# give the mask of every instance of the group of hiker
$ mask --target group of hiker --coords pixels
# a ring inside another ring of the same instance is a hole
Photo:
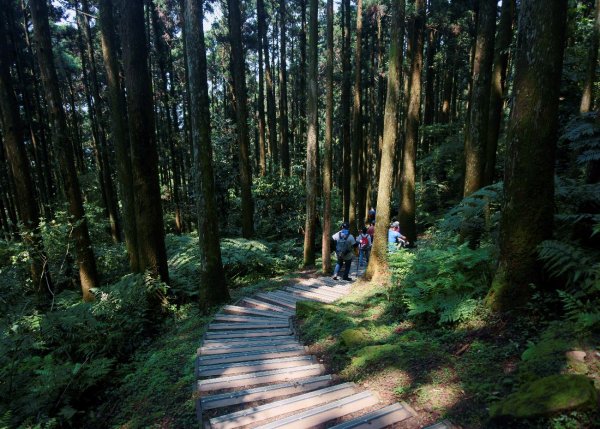
[[[332,236],[335,246],[331,248],[336,250],[337,261],[333,275],[333,280],[339,280],[338,276],[341,272],[342,280],[353,281],[349,276],[352,261],[355,255],[355,249],[358,249],[358,267],[368,264],[370,253],[372,246],[375,230],[375,211],[372,207],[369,211],[366,225],[362,227],[359,234],[356,239],[350,232],[350,225],[346,222],[342,223],[341,229]],[[402,247],[406,247],[409,244],[407,239],[400,231],[400,226],[398,220],[391,223],[388,232],[388,249],[393,252]]]

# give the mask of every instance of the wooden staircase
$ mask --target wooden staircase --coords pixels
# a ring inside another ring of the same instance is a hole
[[[359,389],[354,383],[338,383],[295,337],[292,321],[297,300],[309,300],[331,303],[350,292],[352,284],[323,277],[300,281],[296,284],[277,291],[258,293],[250,298],[244,298],[236,305],[225,305],[215,317],[204,336],[196,361],[196,407],[198,420],[205,428],[218,429],[240,428],[285,429],[329,428],[344,429],[399,427],[414,418],[415,412],[404,402],[383,407],[373,393]]]

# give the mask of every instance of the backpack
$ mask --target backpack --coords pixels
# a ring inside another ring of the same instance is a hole
[[[368,235],[362,234],[359,237],[359,245],[361,249],[365,249],[369,247],[369,239]]]
[[[338,259],[345,259],[352,251],[352,247],[349,240],[349,234],[344,234],[340,233],[336,242],[336,254]]]

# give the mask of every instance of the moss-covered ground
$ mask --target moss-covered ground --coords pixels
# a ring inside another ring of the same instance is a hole
[[[600,427],[600,415],[597,410],[556,413],[549,417],[526,419],[490,419],[489,409],[518,388],[544,376],[560,373],[583,374],[595,381],[597,390],[600,386],[600,354],[594,346],[600,345],[598,338],[576,337],[565,322],[546,322],[533,311],[526,317],[503,319],[488,312],[481,306],[468,322],[440,325],[436,320],[423,317],[409,319],[393,305],[391,288],[387,285],[357,281],[352,293],[334,305],[312,304],[299,313],[298,322],[301,337],[324,362],[344,379],[353,381],[378,392],[380,397],[389,402],[404,400],[417,410],[421,427],[446,417],[464,428],[577,428]],[[586,352],[583,362],[568,358],[568,350],[580,350]]]

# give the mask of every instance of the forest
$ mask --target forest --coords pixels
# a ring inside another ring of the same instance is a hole
[[[213,332],[234,322],[255,323],[239,337],[261,336],[279,322],[334,379],[374,393],[380,406],[404,406],[408,417],[392,424],[399,428],[600,428],[600,0],[0,0],[0,428],[121,428],[258,427],[258,421],[235,420],[245,405],[220,414],[209,408],[203,360],[220,337]],[[352,427],[357,409],[328,419],[290,423],[269,413],[264,427]],[[296,360],[294,348],[273,347],[274,362]],[[239,362],[235,347],[222,339],[225,362]],[[340,230],[356,238],[355,249],[340,250]],[[388,243],[397,221],[406,247]],[[338,280],[337,269],[344,258],[351,271]],[[371,225],[369,245],[364,247],[358,236]],[[255,400],[256,412],[271,405]]]

